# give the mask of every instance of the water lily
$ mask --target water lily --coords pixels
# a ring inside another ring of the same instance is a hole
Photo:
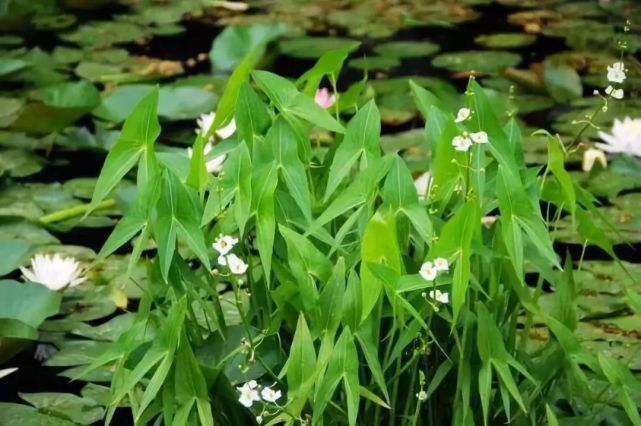
[[[449,303],[449,293],[445,292],[441,292],[440,290],[431,290],[428,294],[430,298],[431,298],[441,303],[445,304]]]
[[[434,268],[439,272],[444,271],[448,271],[449,269],[449,265],[448,260],[442,257],[438,258],[434,259],[433,264]]]
[[[626,116],[623,120],[615,119],[613,125],[611,134],[600,131],[598,136],[606,143],[595,143],[596,147],[608,153],[625,153],[641,157],[641,118],[632,119]]]
[[[612,98],[619,99],[619,100],[624,98],[624,90],[619,88],[619,89],[612,88],[614,87],[610,85],[604,90],[606,94],[611,96]]]
[[[81,275],[82,272],[78,261],[71,257],[64,258],[60,255],[36,254],[31,260],[31,270],[20,266],[20,269],[26,279],[32,282],[41,284],[54,291],[62,290],[67,287],[74,287],[84,282],[87,278]]]
[[[220,234],[211,246],[222,256],[228,254],[238,242],[239,240],[231,236],[227,235]]]
[[[332,106],[336,101],[335,94],[329,92],[328,88],[321,88],[316,91],[314,99],[317,104],[322,108],[326,109]]]
[[[413,181],[416,189],[417,195],[420,200],[424,200],[426,198],[431,180],[431,172],[425,172]]]
[[[424,280],[428,281],[433,281],[436,277],[438,272],[436,268],[434,267],[433,263],[428,261],[428,262],[423,263],[419,271],[419,273]]]
[[[255,380],[252,380],[237,388],[240,393],[239,402],[244,406],[248,408],[252,406],[254,402],[260,401],[260,397],[257,388],[257,384]]]
[[[468,151],[471,145],[472,145],[472,141],[467,133],[463,133],[465,134],[455,136],[452,140],[452,144],[455,150],[457,151],[464,152]]]
[[[600,163],[603,168],[607,168],[607,160],[605,155],[603,151],[598,149],[593,148],[589,148],[583,153],[582,166],[583,171],[587,172],[591,171],[595,163],[596,162]]]
[[[484,131],[478,131],[480,132],[471,133],[469,136],[471,140],[475,143],[482,144],[486,144],[490,141],[489,140],[487,133]]]
[[[222,170],[224,162],[227,156],[223,154],[212,159],[206,162],[206,169],[208,173],[218,173]],[[204,147],[203,152],[205,156],[211,152],[213,148],[213,144],[211,142],[207,142]],[[187,150],[187,154],[190,159],[193,155],[193,151],[190,146]]]
[[[626,80],[625,66],[623,62],[617,62],[607,67],[607,77],[608,81],[615,83],[622,83]]]
[[[209,129],[212,125],[215,119],[215,112],[211,112],[209,113],[203,114],[197,119],[197,123],[198,127],[196,130],[196,134],[206,135]],[[229,137],[235,132],[236,128],[236,124],[233,118],[230,123],[226,126],[218,129],[215,132],[218,137],[222,139],[225,139]],[[212,140],[210,139],[208,142]]]
[[[264,401],[271,402],[275,402],[279,399],[280,399],[282,395],[280,390],[274,390],[270,387],[264,387],[261,392],[261,396]]]

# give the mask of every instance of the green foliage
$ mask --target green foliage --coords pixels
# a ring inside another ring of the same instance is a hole
[[[138,263],[143,245],[152,243],[158,255],[148,264],[147,282],[138,311],[126,331],[79,373],[92,374],[112,365],[107,420],[127,400],[138,423],[161,420],[166,424],[230,424],[251,419],[238,400],[269,424],[474,424],[558,422],[554,402],[560,398],[579,411],[586,400],[616,406],[638,424],[636,379],[617,359],[593,354],[576,338],[578,285],[570,256],[561,266],[540,205],[543,200],[572,217],[571,223],[588,242],[613,250],[590,214],[595,212],[594,198],[575,184],[564,167],[566,151],[558,139],[549,137],[546,171],[526,167],[517,122],[501,123],[485,90],[472,78],[465,93],[471,119],[457,123],[447,101],[412,81],[408,87],[426,121],[425,140],[430,152],[431,187],[425,200],[418,198],[409,167],[397,152],[384,152],[381,145],[381,114],[374,100],[362,103],[344,126],[337,106],[334,117],[311,98],[323,76],[335,80],[353,44],[323,54],[314,67],[295,82],[266,71],[253,70],[257,51],[249,50],[230,78],[207,136],[198,136],[194,147],[201,152],[211,132],[236,118],[236,136],[225,141],[227,157],[221,174],[204,174],[204,154],[193,155],[188,173],[177,173],[177,154],[164,153],[158,162],[154,142],[160,131],[157,120],[158,90],[148,93],[133,110],[110,153],[96,185],[90,208],[95,207],[137,163],[137,197],[99,254],[102,259],[139,234],[129,268]],[[467,152],[453,149],[453,137],[486,131],[489,143],[474,143]],[[556,290],[551,310],[541,309],[543,281]],[[313,135],[320,131],[334,136],[330,149],[313,143]],[[550,336],[533,348],[530,332],[544,326]],[[269,387],[283,392],[276,402],[257,394]],[[224,234],[238,239],[230,251],[219,248]],[[615,396],[592,389],[591,380],[610,386]],[[536,276],[538,286],[531,292],[526,274]],[[577,397],[564,394],[569,387],[582,391]],[[483,220],[489,214],[500,215],[494,224]],[[505,66],[519,59],[507,53]]]

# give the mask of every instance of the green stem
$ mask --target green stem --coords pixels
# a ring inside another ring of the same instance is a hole
[[[45,225],[70,219],[84,214],[88,211],[90,204],[88,203],[83,204],[59,210],[43,216],[38,220]],[[114,207],[116,203],[114,199],[107,199],[98,204],[94,210],[103,209]]]

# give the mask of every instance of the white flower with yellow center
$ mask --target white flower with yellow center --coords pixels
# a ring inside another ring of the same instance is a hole
[[[465,108],[460,108],[457,113],[457,115],[454,122],[458,123],[462,122],[470,118],[471,114],[471,110],[468,108],[463,107]]]
[[[598,149],[590,148],[583,153],[582,166],[583,171],[587,172],[591,171],[595,163],[596,162],[600,163],[603,168],[607,168],[607,160],[604,152]]]
[[[70,257],[64,258],[58,254],[53,255],[43,254],[36,254],[31,260],[31,270],[20,266],[20,269],[26,279],[32,282],[41,284],[54,291],[62,290],[67,287],[74,287],[84,282],[87,278],[82,276],[80,265],[75,259]]]
[[[271,402],[275,402],[279,399],[280,399],[282,395],[280,390],[274,390],[270,387],[264,387],[261,392],[261,396],[264,401]]]
[[[440,272],[441,271],[448,271],[449,269],[449,265],[448,260],[442,257],[440,257],[433,260],[433,265],[436,270]]]
[[[607,67],[607,79],[611,82],[620,84],[624,82],[626,78],[625,67],[624,62],[617,62]]]
[[[231,253],[232,254],[222,255],[218,257],[218,264],[228,267],[232,273],[236,275],[241,275],[245,273],[248,268],[248,264],[247,264],[235,254]]]
[[[461,135],[456,135],[452,140],[452,145],[456,151],[464,152],[468,151],[471,145],[472,145],[472,141],[466,131]]]
[[[438,272],[437,270],[432,263],[433,262],[427,262],[423,263],[419,271],[419,273],[424,280],[428,281],[433,281],[436,277]]]
[[[484,131],[478,131],[480,132],[471,133],[469,136],[474,143],[482,144],[486,144],[490,141],[489,140],[487,133]]]
[[[428,294],[430,298],[435,300],[441,303],[445,304],[449,303],[449,293],[445,292],[441,292],[440,290],[431,290]]]
[[[240,393],[239,401],[242,405],[248,408],[252,406],[254,402],[260,401],[260,397],[257,388],[257,384],[255,380],[252,380],[237,388]]]
[[[626,116],[623,120],[615,119],[613,125],[611,134],[600,131],[598,136],[606,143],[595,143],[596,147],[608,153],[625,153],[636,156],[641,157],[641,118],[632,119]]]
[[[215,119],[215,112],[209,112],[211,113],[202,114],[197,120],[197,126],[196,133],[205,136],[212,125]],[[236,130],[236,124],[233,118],[230,123],[226,126],[218,129],[215,132],[217,136],[221,139],[226,139],[232,135]],[[212,140],[210,139],[208,142]]]
[[[219,254],[223,256],[229,253],[238,242],[239,240],[231,236],[227,235],[220,234],[218,238],[213,242],[212,246]]]

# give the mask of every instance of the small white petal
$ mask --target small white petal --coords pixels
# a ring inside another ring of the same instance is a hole
[[[484,131],[478,131],[480,132],[472,133],[470,134],[470,138],[471,138],[473,142],[480,144],[485,144],[489,142],[488,134]]]
[[[607,160],[603,151],[598,149],[590,148],[585,151],[583,155],[582,166],[582,170],[586,172],[591,171],[595,163],[596,162],[600,163],[603,168],[607,167]]]
[[[5,377],[14,372],[18,370],[18,369],[19,368],[16,367],[12,368],[0,369],[0,378],[1,378]]]
[[[317,105],[324,109],[331,107],[336,101],[335,94],[331,94],[327,88],[319,88],[316,93],[314,99]]]
[[[436,269],[431,262],[424,262],[419,271],[419,273],[424,280],[428,281],[432,281],[436,278],[437,274],[437,270]]]
[[[458,135],[453,138],[452,143],[453,146],[456,151],[464,152],[468,151],[469,147],[473,144],[470,138],[462,135]]]
[[[610,82],[617,83],[622,83],[626,80],[625,66],[623,62],[617,62],[612,65],[607,67],[607,78]]]
[[[238,242],[238,239],[231,236],[225,235],[220,234],[218,238],[213,242],[212,246],[215,250],[219,252],[220,255],[225,255],[230,252],[233,248]]]
[[[466,120],[470,117],[471,113],[471,109],[463,107],[465,108],[463,108],[459,109],[455,121],[457,123],[462,122]]]
[[[438,271],[448,271],[449,269],[449,265],[448,260],[442,257],[438,258],[434,259],[433,264],[434,268]]]
[[[422,200],[426,198],[431,180],[431,172],[425,172],[418,177],[414,182],[418,198]]]

